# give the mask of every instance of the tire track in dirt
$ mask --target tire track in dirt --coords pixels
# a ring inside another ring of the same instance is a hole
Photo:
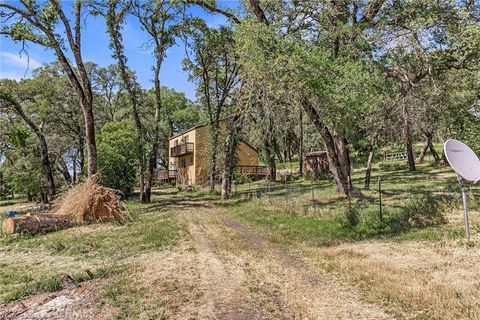
[[[362,301],[359,296],[328,275],[314,268],[301,256],[284,248],[271,244],[263,235],[241,223],[229,215],[226,210],[213,207],[207,208],[204,203],[201,209],[180,210],[178,214],[188,227],[191,240],[195,248],[195,267],[199,275],[199,282],[195,288],[202,293],[198,304],[203,306],[198,312],[199,318],[206,319],[387,319],[393,318],[379,307]]]
[[[222,235],[216,233],[221,231],[218,227],[211,226],[211,218],[216,216],[210,212],[215,209],[209,204],[188,200],[171,206],[167,209],[175,211],[182,226],[183,234],[177,246],[168,251],[146,254],[136,258],[137,264],[137,271],[129,277],[136,287],[140,287],[151,295],[151,302],[143,302],[152,305],[145,308],[149,309],[154,308],[153,304],[165,309],[161,312],[154,310],[155,314],[161,314],[163,318],[176,319],[235,319],[242,320],[259,319],[264,320],[281,318],[281,313],[274,317],[271,312],[264,312],[251,297],[245,284],[247,276],[245,272],[245,261],[232,254],[221,249],[217,240],[221,239]]]
[[[252,275],[259,282],[268,284],[267,287],[277,288],[278,292],[288,304],[291,313],[295,319],[391,319],[392,317],[384,312],[380,307],[362,301],[358,295],[344,287],[341,283],[319,270],[312,268],[308,262],[298,254],[281,247],[273,245],[260,234],[237,221],[233,217],[228,217],[224,220],[226,226],[235,230],[245,244],[246,250],[242,253],[256,260],[252,265]]]
[[[199,288],[203,293],[200,303],[204,308],[199,314],[200,318],[205,319],[271,319],[269,315],[259,310],[245,288],[246,273],[244,269],[245,261],[219,249],[216,242],[211,240],[217,235],[211,235],[217,231],[204,221],[206,216],[212,214],[210,210],[203,212],[189,212],[185,213],[184,217],[188,224],[189,232],[194,242],[196,250],[196,261],[200,276]]]

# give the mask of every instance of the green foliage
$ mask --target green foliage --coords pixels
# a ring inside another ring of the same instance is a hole
[[[442,203],[444,199],[434,197],[431,193],[427,193],[415,197],[409,202],[404,210],[405,214],[404,220],[410,224],[418,227],[422,227],[430,225],[434,225],[444,223],[446,222],[442,212],[443,207]]]
[[[252,180],[246,175],[239,172],[235,170],[234,169],[233,176],[233,180],[235,184],[243,184],[248,182]]]
[[[104,126],[98,136],[98,165],[101,176],[101,183],[106,186],[122,192],[123,197],[128,197],[132,194],[135,183],[136,171],[136,134],[134,126],[125,120],[124,122],[109,123]]]
[[[15,127],[17,128],[12,128],[12,130],[11,131],[6,133],[6,141],[11,143],[13,146],[18,147],[26,147],[27,145],[27,139],[31,137],[32,135],[31,131],[24,127]]]
[[[361,212],[366,206],[365,202],[359,201],[352,205],[354,206],[350,205],[345,209],[344,217],[345,215],[345,226],[348,227],[353,227],[357,226],[360,222]]]

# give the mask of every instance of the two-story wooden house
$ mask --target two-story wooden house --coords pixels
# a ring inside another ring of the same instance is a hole
[[[169,151],[168,170],[159,170],[157,176],[159,180],[176,180],[176,183],[182,185],[201,185],[207,183],[210,175],[209,148],[209,125],[198,125],[174,136],[169,139]],[[246,175],[259,177],[266,176],[267,172],[266,168],[259,165],[260,160],[258,152],[254,147],[244,141],[241,141],[236,151],[237,161],[236,170]],[[221,170],[221,149],[219,146],[219,159],[217,163],[217,168]],[[219,144],[225,140],[220,133]]]

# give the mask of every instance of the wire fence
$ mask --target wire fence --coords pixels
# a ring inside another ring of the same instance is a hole
[[[348,195],[348,205],[350,210],[352,205],[352,201],[356,202],[360,200],[368,202],[372,205],[378,205],[379,217],[383,219],[384,208],[393,202],[425,196],[433,197],[440,200],[455,202],[457,204],[461,203],[461,191],[457,181],[450,181],[438,184],[430,178],[410,176],[418,185],[406,188],[396,187],[399,180],[395,173],[384,173],[386,174],[372,177],[372,181],[367,197],[362,193],[364,190],[362,181],[358,179],[353,181],[354,188]],[[248,198],[248,199],[274,196],[285,199],[287,201],[301,198],[302,200],[310,202],[312,207],[322,206],[325,193],[332,192],[333,182],[331,178],[327,178],[319,180],[310,179],[308,182],[295,180],[292,176],[285,175],[281,177],[281,181],[271,182],[264,180],[264,183],[258,182],[248,182],[242,185],[234,184],[232,188],[232,198]],[[468,186],[467,189],[470,199],[478,202],[478,194],[480,190],[480,186]],[[405,186],[406,182],[404,180],[399,186]]]

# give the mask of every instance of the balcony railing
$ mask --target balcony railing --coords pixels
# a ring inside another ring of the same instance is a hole
[[[236,165],[236,170],[241,174],[243,174],[249,176],[267,176],[268,174],[268,168],[265,166],[242,165]]]
[[[157,171],[157,180],[165,180],[172,179],[177,177],[177,170],[171,170],[161,169]]]
[[[180,144],[171,148],[170,151],[170,156],[172,157],[176,157],[187,154],[192,153],[193,153],[194,149],[194,143],[184,143]]]

